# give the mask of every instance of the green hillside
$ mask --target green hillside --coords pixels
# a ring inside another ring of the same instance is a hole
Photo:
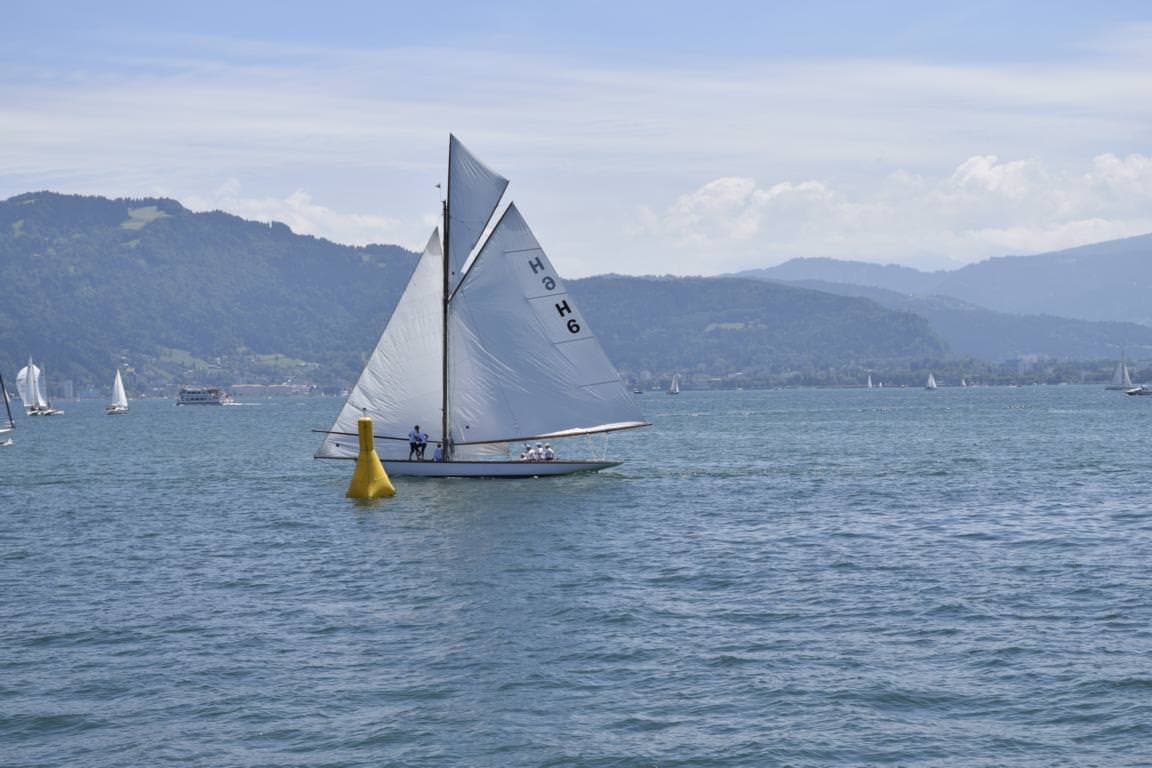
[[[0,366],[10,378],[30,354],[49,368],[52,381],[72,380],[79,386],[107,387],[114,365],[126,366],[130,391],[162,391],[183,382],[219,383],[292,381],[337,387],[352,383],[385,323],[417,258],[398,246],[349,247],[293,233],[284,225],[246,221],[221,212],[195,213],[168,199],[114,200],[40,192],[0,201]],[[748,279],[724,278],[645,278],[606,276],[572,281],[572,292],[620,369],[638,380],[680,371],[697,380],[741,376],[760,382],[819,381],[827,369],[854,370],[887,365],[908,368],[948,353],[924,320],[909,312],[888,310],[873,301]]]
[[[162,199],[125,200],[33,193],[0,202],[0,359],[7,372],[30,354],[49,365],[56,378],[103,381],[122,359],[141,368],[141,376],[182,377],[184,369],[219,365],[261,364],[260,356],[279,354],[321,364],[343,379],[354,377],[360,362],[349,350],[369,351],[415,262],[415,255],[394,245],[354,248],[292,233],[285,225],[250,222],[221,212],[192,213],[174,201]],[[200,378],[213,378],[211,367]]]

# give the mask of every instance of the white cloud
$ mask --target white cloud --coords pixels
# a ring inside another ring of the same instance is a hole
[[[942,267],[1009,253],[1027,253],[1059,249],[1152,231],[1152,158],[1137,153],[1123,158],[1107,154],[1095,157],[1085,172],[1055,172],[1036,159],[1002,161],[993,155],[976,155],[958,164],[952,172],[935,179],[900,171],[889,175],[876,187],[854,192],[837,189],[818,181],[776,183],[763,188],[750,178],[719,178],[677,198],[663,213],[641,208],[642,234],[675,248],[703,254],[711,271],[772,263],[798,254],[909,263],[924,267]]]
[[[410,241],[414,234],[399,220],[375,214],[337,212],[328,207],[317,204],[307,192],[298,190],[284,198],[251,198],[242,196],[242,186],[236,178],[229,178],[208,196],[191,195],[182,199],[185,206],[194,211],[223,210],[247,219],[259,221],[277,221],[285,224],[295,233],[320,237],[352,245],[365,245],[373,243],[393,243]]]
[[[1100,41],[1083,58],[1057,64],[948,65],[879,59],[713,59],[663,68],[617,67],[556,56],[420,49],[338,50],[216,40],[183,41],[181,58],[117,61],[104,72],[34,72],[16,67],[0,74],[0,197],[40,188],[111,196],[172,195],[195,209],[221,208],[246,217],[284,221],[297,231],[352,243],[381,240],[418,248],[439,217],[434,182],[442,180],[447,132],[454,131],[491,166],[513,179],[510,190],[562,272],[575,276],[600,272],[711,273],[768,264],[795,256],[828,255],[936,266],[1150,231],[1147,126],[1152,123],[1152,61],[1138,43],[1150,37],[1147,29],[1128,28]],[[220,188],[221,178],[245,182]]]

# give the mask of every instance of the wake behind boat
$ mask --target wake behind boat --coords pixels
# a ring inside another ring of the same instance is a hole
[[[454,136],[450,136],[447,197],[443,202],[443,243],[438,230],[434,231],[363,372],[317,452],[316,458],[355,459],[358,453],[357,421],[364,413],[373,419],[377,451],[389,474],[434,477],[528,477],[598,471],[620,463],[602,460],[509,461],[508,444],[597,434],[647,425],[620,377],[514,203],[508,205],[484,242],[480,242],[509,182],[476,159]],[[439,421],[422,442],[433,444],[443,456],[441,461],[413,460],[411,432],[422,434],[415,425]]]

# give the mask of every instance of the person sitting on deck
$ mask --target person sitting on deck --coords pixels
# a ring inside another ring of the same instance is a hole
[[[555,452],[550,444],[545,444],[543,448],[543,454],[542,458],[546,461],[551,461],[555,460],[556,456]]]
[[[433,459],[434,462],[441,462],[444,460],[443,449],[441,443],[437,443],[434,450]]]

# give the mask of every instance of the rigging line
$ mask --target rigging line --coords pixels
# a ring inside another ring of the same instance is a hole
[[[312,429],[311,432],[331,435],[353,437],[357,437],[358,433],[345,432],[332,430]],[[373,434],[374,439],[409,442],[409,437],[398,437]]]
[[[578,385],[579,388],[586,388],[600,386],[608,384],[615,384],[622,383],[622,379],[619,378],[607,380]]]

